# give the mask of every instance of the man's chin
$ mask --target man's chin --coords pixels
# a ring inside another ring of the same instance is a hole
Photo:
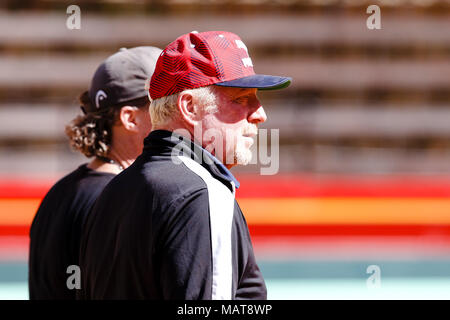
[[[236,150],[232,153],[227,154],[225,159],[223,159],[227,161],[222,161],[223,164],[228,168],[230,168],[236,165],[248,165],[251,161],[253,156],[251,150],[247,148],[241,148],[237,150]]]
[[[235,164],[240,165],[248,165],[251,161],[252,157],[252,153],[250,150],[247,150],[243,151],[237,151],[235,155]]]

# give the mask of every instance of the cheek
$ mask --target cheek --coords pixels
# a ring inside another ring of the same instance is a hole
[[[247,114],[245,108],[239,105],[235,106],[232,106],[228,112],[226,112],[222,119],[223,122],[230,124],[237,124],[247,118]]]
[[[234,150],[238,144],[242,143],[242,133],[247,124],[247,122],[244,113],[240,112],[229,112],[227,113],[222,113],[210,114],[205,117],[202,122],[203,140],[205,142],[211,142],[211,136],[214,136],[215,143],[213,144],[221,143],[224,151],[230,152]]]

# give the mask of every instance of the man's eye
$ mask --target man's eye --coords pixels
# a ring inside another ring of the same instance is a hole
[[[248,97],[240,97],[236,99],[235,98],[235,102],[242,104],[247,102],[248,101]]]

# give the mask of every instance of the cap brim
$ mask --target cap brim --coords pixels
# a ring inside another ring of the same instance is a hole
[[[246,88],[256,88],[262,90],[273,90],[285,88],[289,86],[293,78],[288,77],[284,77],[268,75],[263,75],[257,74],[233,80],[217,83],[214,85],[221,86],[229,87]]]

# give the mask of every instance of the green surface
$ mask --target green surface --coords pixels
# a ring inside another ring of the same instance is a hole
[[[308,261],[290,260],[276,261],[263,260],[258,263],[266,280],[269,299],[422,299],[450,299],[450,260],[444,259],[428,260],[374,261]],[[27,272],[27,264],[23,261],[18,262],[2,261],[0,265],[0,300],[10,299],[14,300],[28,299]],[[366,272],[369,265],[377,265],[380,269],[380,288],[372,288],[367,286],[367,280],[371,275]]]
[[[450,278],[450,260],[446,259],[429,259],[391,260],[376,259],[372,260],[350,260],[346,261],[324,260],[325,261],[315,260],[308,261],[304,260],[282,260],[278,261],[270,260],[259,260],[258,264],[263,274],[266,279],[346,279],[351,278],[364,280],[368,278],[367,268],[372,265],[379,266],[382,278]]]
[[[270,279],[267,281],[268,293],[268,298],[276,300],[280,299],[307,300],[326,299],[324,300],[351,299],[361,300],[372,299],[431,299],[450,299],[450,278],[391,278],[382,280],[379,288],[368,288],[365,280],[345,279],[328,279],[322,280],[312,279],[308,280],[286,279]]]
[[[27,282],[10,282],[6,283],[0,283],[0,300],[26,300],[29,298],[28,291],[28,286]]]
[[[273,300],[284,299],[288,300],[333,299],[444,299],[450,299],[450,278],[408,278],[398,279],[391,278],[386,280],[382,279],[380,288],[368,288],[365,281],[352,279],[299,280],[297,279],[270,279],[266,280],[268,291],[268,298]],[[19,300],[28,299],[28,290],[26,282],[11,282],[9,283],[0,283],[0,300]]]

